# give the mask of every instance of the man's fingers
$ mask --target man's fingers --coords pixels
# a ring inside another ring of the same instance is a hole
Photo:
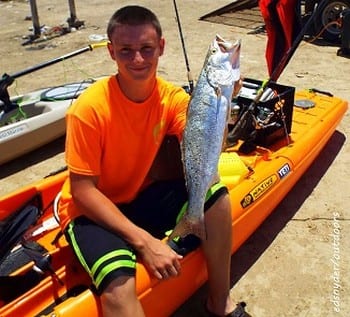
[[[162,274],[161,275],[160,271],[156,270],[154,272],[154,276],[158,279],[160,280],[163,279]]]
[[[179,271],[175,266],[173,266],[167,269],[167,273],[171,276],[175,276],[179,275],[180,272]]]
[[[181,267],[179,263],[177,263],[177,264],[169,266],[165,269],[159,269],[154,271],[154,275],[159,279],[166,279],[170,277],[174,277],[179,275],[181,270]]]

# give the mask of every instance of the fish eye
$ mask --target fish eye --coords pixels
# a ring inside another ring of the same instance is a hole
[[[217,48],[213,47],[211,50],[211,53],[214,54],[217,52]]]

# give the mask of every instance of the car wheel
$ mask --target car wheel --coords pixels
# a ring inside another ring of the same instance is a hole
[[[316,34],[323,33],[319,34],[326,40],[331,41],[339,41],[341,34],[341,28],[340,24],[335,22],[338,22],[342,12],[346,9],[350,9],[350,0],[330,0],[324,7],[315,17],[314,25],[315,25]]]

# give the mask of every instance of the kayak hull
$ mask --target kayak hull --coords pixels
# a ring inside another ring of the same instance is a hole
[[[8,162],[57,139],[65,134],[65,112],[79,94],[90,85],[94,81],[85,81],[80,83],[73,83],[51,88],[41,89],[25,95],[15,97],[11,101],[19,105],[19,108],[16,108],[7,113],[3,114],[0,118],[0,165]]]
[[[242,155],[237,153],[237,147],[227,149],[220,157],[219,170],[222,180],[228,186],[232,209],[233,244],[232,253],[236,251],[274,210],[317,157],[332,135],[347,109],[347,103],[339,98],[323,96],[308,92],[296,92],[295,100],[309,99],[315,103],[315,107],[308,109],[294,108],[291,132],[288,139],[281,139],[267,148],[258,148],[252,154]],[[63,235],[54,245],[50,243],[58,235],[59,229],[52,218],[52,203],[68,173],[62,172],[25,187],[0,199],[0,219],[4,219],[14,210],[30,199],[35,194],[40,193],[43,201],[43,206],[50,206],[36,227],[29,233],[30,237],[46,247],[52,256],[52,265],[57,277],[50,275],[43,278],[38,284],[22,295],[6,303],[0,304],[0,316],[37,316],[102,316],[98,297],[92,292],[90,279],[76,260]],[[136,279],[137,285],[137,293],[147,316],[169,316],[191,296],[208,279],[202,250],[198,249],[186,255],[182,261],[181,276],[164,281],[160,281],[150,276],[142,264],[138,262]],[[32,264],[30,263],[13,274],[20,274],[31,269]],[[45,227],[44,222],[51,224]]]

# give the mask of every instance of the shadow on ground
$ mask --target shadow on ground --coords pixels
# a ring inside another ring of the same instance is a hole
[[[46,160],[64,151],[65,136],[60,138],[29,153],[11,161],[7,163],[0,165],[0,179],[7,177],[29,167],[38,163]]]

